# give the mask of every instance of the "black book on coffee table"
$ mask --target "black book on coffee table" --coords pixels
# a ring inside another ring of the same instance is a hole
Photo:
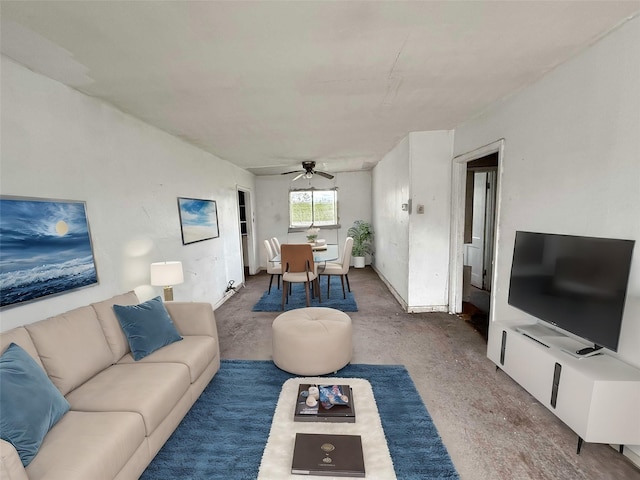
[[[296,435],[291,474],[328,476],[365,477],[365,470],[361,439],[360,435],[313,434],[297,433]]]
[[[356,417],[352,389],[347,385],[338,385],[342,392],[348,397],[349,401],[347,405],[334,405],[328,409],[324,408],[320,402],[314,407],[307,406],[306,401],[307,397],[303,394],[312,385],[308,384],[299,384],[298,395],[294,415],[294,421],[299,422],[332,422],[355,423]]]

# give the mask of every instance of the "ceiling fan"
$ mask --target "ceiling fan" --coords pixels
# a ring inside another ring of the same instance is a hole
[[[300,173],[291,181],[295,181],[300,178],[304,178],[311,179],[314,174],[322,176],[328,179],[332,179],[335,177],[328,173],[320,171],[315,171],[316,161],[303,161],[302,164],[303,171],[299,170],[282,173],[282,175],[287,175],[293,173]]]

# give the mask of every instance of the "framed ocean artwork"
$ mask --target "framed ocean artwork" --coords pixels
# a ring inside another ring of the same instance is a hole
[[[178,203],[183,245],[202,241],[219,237],[218,221],[217,214],[216,202],[212,200],[197,199],[178,197]]]
[[[85,203],[81,201],[59,200],[6,196],[0,196],[0,308],[15,306],[54,295],[97,284],[98,279]]]

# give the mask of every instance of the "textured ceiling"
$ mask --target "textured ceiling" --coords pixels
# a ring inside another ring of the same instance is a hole
[[[571,1],[481,1],[369,2],[57,1],[1,1],[1,53],[30,68],[109,103],[128,113],[257,174],[279,173],[297,167],[302,160],[316,160],[319,170],[338,171],[369,169],[409,131],[450,129],[483,111],[492,103],[528,85],[584,49],[640,10],[640,1]]]

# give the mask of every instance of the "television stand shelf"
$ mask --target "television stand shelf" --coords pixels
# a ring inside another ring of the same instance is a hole
[[[518,383],[575,432],[578,436],[577,454],[584,441],[620,445],[620,452],[623,445],[640,445],[640,370],[604,353],[587,357],[577,357],[567,352],[574,353],[586,345],[541,324],[529,325],[516,325],[495,321],[491,326],[487,354],[489,359]]]

